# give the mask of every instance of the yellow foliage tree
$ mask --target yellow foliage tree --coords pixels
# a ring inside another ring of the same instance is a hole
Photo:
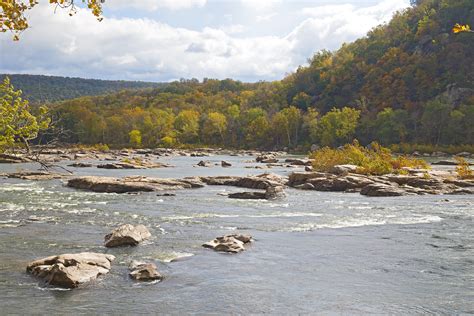
[[[25,13],[38,4],[38,0],[29,0],[25,1],[19,0],[2,0],[0,3],[0,32],[5,32],[10,31],[14,33],[13,41],[19,40],[19,35],[22,31],[26,30],[29,26]],[[91,11],[93,15],[97,17],[100,22],[102,19],[101,15],[102,13],[102,3],[106,0],[80,0],[87,5],[87,6]],[[76,7],[75,5],[79,0],[49,0],[49,3],[56,6],[64,9],[68,9],[71,16],[76,12]]]

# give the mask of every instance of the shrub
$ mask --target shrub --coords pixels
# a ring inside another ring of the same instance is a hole
[[[456,160],[457,164],[456,169],[455,169],[457,174],[459,178],[464,179],[474,179],[474,174],[473,170],[471,170],[468,162],[463,158],[457,156],[453,158]]]
[[[351,144],[347,144],[341,148],[337,149],[333,149],[325,147],[312,153],[310,157],[314,160],[313,165],[314,170],[318,171],[327,172],[331,170],[335,165],[350,164],[358,166],[356,173],[371,175],[381,175],[391,173],[406,173],[405,167],[414,168],[429,169],[428,165],[425,161],[404,156],[393,157],[389,149],[381,146],[375,142],[368,147],[363,147],[356,140]]]

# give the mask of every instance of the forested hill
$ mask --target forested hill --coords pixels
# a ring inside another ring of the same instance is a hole
[[[457,23],[474,25],[474,0],[419,0],[413,7],[397,13],[389,23],[375,28],[364,37],[333,52],[324,51],[316,53],[305,66],[278,82],[249,84],[229,80],[181,81],[151,91],[123,92],[112,95],[68,101],[54,107],[62,116],[64,125],[73,132],[67,142],[100,143],[151,146],[185,144],[199,144],[270,148],[308,148],[312,144],[337,146],[357,138],[364,144],[377,140],[383,144],[412,143],[456,145],[474,143],[474,33],[453,34],[452,27]]]
[[[134,89],[153,88],[164,84],[133,81],[116,81],[89,79],[76,78],[53,76],[14,74],[0,74],[1,81],[5,76],[9,77],[12,83],[17,89],[22,89],[24,97],[33,103],[41,103],[52,102],[76,98],[84,96],[92,96],[119,91],[125,89]]]

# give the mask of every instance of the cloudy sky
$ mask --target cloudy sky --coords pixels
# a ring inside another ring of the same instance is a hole
[[[100,23],[86,9],[79,9],[75,16],[69,17],[66,11],[56,10],[44,1],[28,13],[31,27],[22,34],[19,42],[12,42],[10,33],[0,34],[0,73],[22,73],[56,75],[88,78],[157,81],[167,81],[183,78],[233,78],[245,81],[276,80],[293,71],[315,52],[322,49],[336,50],[343,42],[351,41],[363,35],[374,26],[389,20],[393,13],[408,6],[410,0],[106,0],[104,7],[104,20]]]

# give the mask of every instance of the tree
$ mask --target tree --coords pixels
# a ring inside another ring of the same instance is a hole
[[[200,116],[199,112],[192,110],[182,110],[176,117],[174,124],[174,126],[178,135],[178,138],[181,143],[192,143],[196,141],[198,137],[199,129],[199,116]]]
[[[141,132],[138,130],[131,130],[129,134],[129,139],[130,137],[129,143],[134,147],[140,147],[142,143],[142,139]]]
[[[29,0],[25,1],[19,0],[5,0],[0,2],[0,7],[2,11],[0,14],[0,32],[12,31],[14,34],[13,40],[19,40],[19,33],[27,29],[29,26],[25,13],[33,8],[39,2],[36,0]],[[102,3],[106,0],[82,0],[92,12],[93,15],[97,17],[100,22],[102,19],[101,15],[102,13]],[[76,12],[76,4],[78,0],[53,0],[49,0],[49,3],[64,9],[68,9],[71,16]]]
[[[377,114],[377,117],[374,123],[375,130],[374,133],[377,137],[377,141],[384,145],[404,142],[407,134],[407,127],[406,125],[409,120],[408,112],[404,110],[394,110],[391,108],[387,108]]]
[[[31,113],[28,101],[21,98],[22,93],[21,89],[16,92],[8,77],[0,84],[0,152],[2,152],[18,143],[24,144],[29,152],[29,141],[37,139],[39,131],[47,129],[51,120],[46,117],[47,108],[40,106],[38,118]]]
[[[225,115],[219,112],[212,112],[207,115],[204,121],[202,130],[203,138],[207,140],[208,142],[213,143],[215,142],[215,137],[219,137],[222,144],[225,142],[224,138],[225,132],[227,128],[227,119]]]
[[[424,107],[424,111],[421,120],[422,127],[427,141],[433,144],[438,145],[441,141],[443,137],[447,127],[449,114],[451,113],[452,107],[444,100],[439,99],[435,99],[426,103]]]
[[[323,146],[337,146],[348,142],[354,134],[360,115],[360,111],[345,106],[342,110],[338,109],[334,109],[323,116],[317,125],[315,133]]]

